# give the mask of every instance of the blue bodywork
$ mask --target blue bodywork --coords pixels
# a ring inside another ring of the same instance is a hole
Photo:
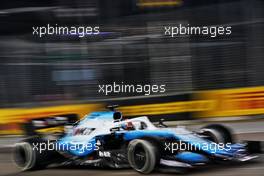
[[[175,156],[177,160],[191,164],[204,163],[210,162],[209,161],[209,159],[205,156],[204,155],[192,152],[182,152],[180,153]]]
[[[67,135],[57,141],[57,145],[60,151],[68,152],[69,153],[76,156],[87,156],[92,153],[96,150],[96,142],[95,138],[94,138],[87,140],[81,136],[77,136]],[[94,120],[99,120],[98,123],[100,123],[100,120],[112,120],[113,118],[113,112],[109,111],[111,112],[94,112],[85,116],[78,124],[79,125],[85,124],[87,121]]]
[[[189,148],[195,149],[203,152],[208,155],[216,156],[231,157],[236,157],[234,156],[240,152],[240,151],[245,149],[245,146],[241,144],[228,144],[221,147],[217,147],[217,144],[205,139],[198,136],[194,133],[186,134],[175,134],[174,132],[163,130],[152,130],[148,131],[130,131],[125,133],[124,135],[124,139],[130,141],[130,140],[142,138],[147,137],[158,137],[172,139],[183,142],[185,144],[189,144]],[[193,152],[181,152],[177,154],[176,155],[176,159],[182,160],[183,161],[187,163],[193,163],[191,164],[203,162],[208,162],[208,158],[203,155]]]
[[[74,138],[70,136],[67,136],[61,139],[57,142],[57,146],[59,147],[60,151],[68,152],[68,153],[73,155],[76,156],[87,156],[93,152],[96,148],[96,142],[95,138],[93,138],[87,141],[83,141],[83,139],[79,139],[75,137]]]
[[[176,160],[177,160],[192,164],[199,163],[205,163],[209,161],[207,155],[214,156],[234,157],[237,153],[245,148],[245,145],[235,144],[231,144],[220,149],[214,147],[214,143],[206,139],[200,137],[196,134],[191,132],[186,134],[179,134],[165,128],[163,129],[158,128],[154,130],[143,130],[121,131],[117,131],[114,135],[123,135],[124,141],[128,142],[134,139],[138,139],[146,137],[150,137],[172,139],[176,141],[181,141],[193,147],[196,147],[199,151],[203,151],[204,155],[199,153],[190,151],[185,151],[174,154]],[[67,152],[75,156],[88,156],[96,150],[96,138],[94,137],[91,139],[86,139],[82,136],[78,136],[66,135],[57,142],[58,146],[61,151]],[[96,123],[100,123],[100,120],[113,120],[113,116],[114,112],[94,112],[84,117],[78,124],[79,125],[85,124],[88,121],[94,120],[99,121]],[[212,145],[212,147],[208,148],[203,148],[203,144]]]

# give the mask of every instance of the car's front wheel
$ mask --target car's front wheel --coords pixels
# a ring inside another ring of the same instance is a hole
[[[211,140],[212,142],[225,144],[229,143],[233,143],[234,139],[233,138],[232,133],[230,129],[222,125],[216,124],[212,124],[207,126],[206,126],[201,129],[201,134],[207,137],[207,139]]]
[[[131,167],[137,171],[141,173],[147,174],[153,171],[158,163],[159,161],[158,149],[156,145],[151,142],[146,140],[136,139],[132,141],[131,141],[128,146],[128,161]]]

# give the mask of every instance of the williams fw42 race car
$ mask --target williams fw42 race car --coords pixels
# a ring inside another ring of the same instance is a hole
[[[42,169],[52,164],[63,165],[74,165],[106,167],[117,168],[132,168],[138,172],[146,174],[151,173],[154,169],[166,170],[170,169],[176,172],[183,172],[195,167],[212,163],[243,162],[256,158],[255,153],[260,151],[258,142],[238,143],[234,143],[231,131],[227,128],[221,125],[209,125],[196,131],[190,131],[183,127],[168,128],[161,120],[156,126],[145,116],[128,119],[123,119],[121,112],[115,111],[115,106],[111,106],[110,111],[102,112],[94,112],[88,115],[72,124],[65,124],[64,129],[64,133],[59,135],[40,135],[35,132],[29,134],[35,134],[15,144],[13,155],[16,165],[24,171],[31,170]],[[31,123],[27,125],[27,131],[33,130],[37,129],[36,123]]]

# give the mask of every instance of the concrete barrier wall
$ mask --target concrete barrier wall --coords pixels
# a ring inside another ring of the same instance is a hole
[[[162,117],[168,121],[187,120],[215,117],[225,117],[251,115],[264,114],[264,87],[253,87],[249,88],[243,88],[208,91],[202,91],[193,93],[155,97],[148,97],[116,100],[106,101],[98,103],[86,104],[66,105],[45,107],[33,108],[20,108],[0,109],[0,135],[9,134],[21,134],[22,132],[20,126],[23,123],[31,119],[46,118],[63,115],[71,114],[75,114],[80,118],[84,116],[84,115],[93,111],[102,111],[107,104],[117,104],[121,106],[117,109],[123,112],[124,117],[129,118],[145,115],[149,117],[151,121],[156,121]]]
[[[200,100],[202,99],[206,101],[210,102],[210,108],[204,111],[200,111],[193,116],[198,118],[219,117],[241,116],[246,115],[253,115],[264,114],[264,86],[259,87],[242,88],[232,89],[219,90],[209,91],[204,91],[193,94],[194,99]]]

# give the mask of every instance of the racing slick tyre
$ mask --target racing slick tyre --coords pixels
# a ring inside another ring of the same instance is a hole
[[[153,171],[154,170],[156,165],[158,164],[159,160],[158,148],[157,147],[155,144],[148,141],[147,140],[135,139],[130,142],[128,146],[128,161],[131,167],[137,171],[141,173],[147,174]]]
[[[216,124],[212,124],[207,126],[206,126],[201,129],[202,134],[208,137],[208,139],[216,143],[223,143],[221,144],[233,143],[233,139],[232,132],[226,127],[222,125]]]
[[[41,151],[40,153],[39,149],[35,146],[38,146],[38,148],[40,144],[47,143],[47,142],[38,137],[33,137],[24,140],[18,143],[14,146],[13,153],[14,161],[17,166],[23,171],[31,170],[35,170],[44,168],[48,165],[52,163],[54,158],[57,156],[55,151],[50,151],[46,149]]]

